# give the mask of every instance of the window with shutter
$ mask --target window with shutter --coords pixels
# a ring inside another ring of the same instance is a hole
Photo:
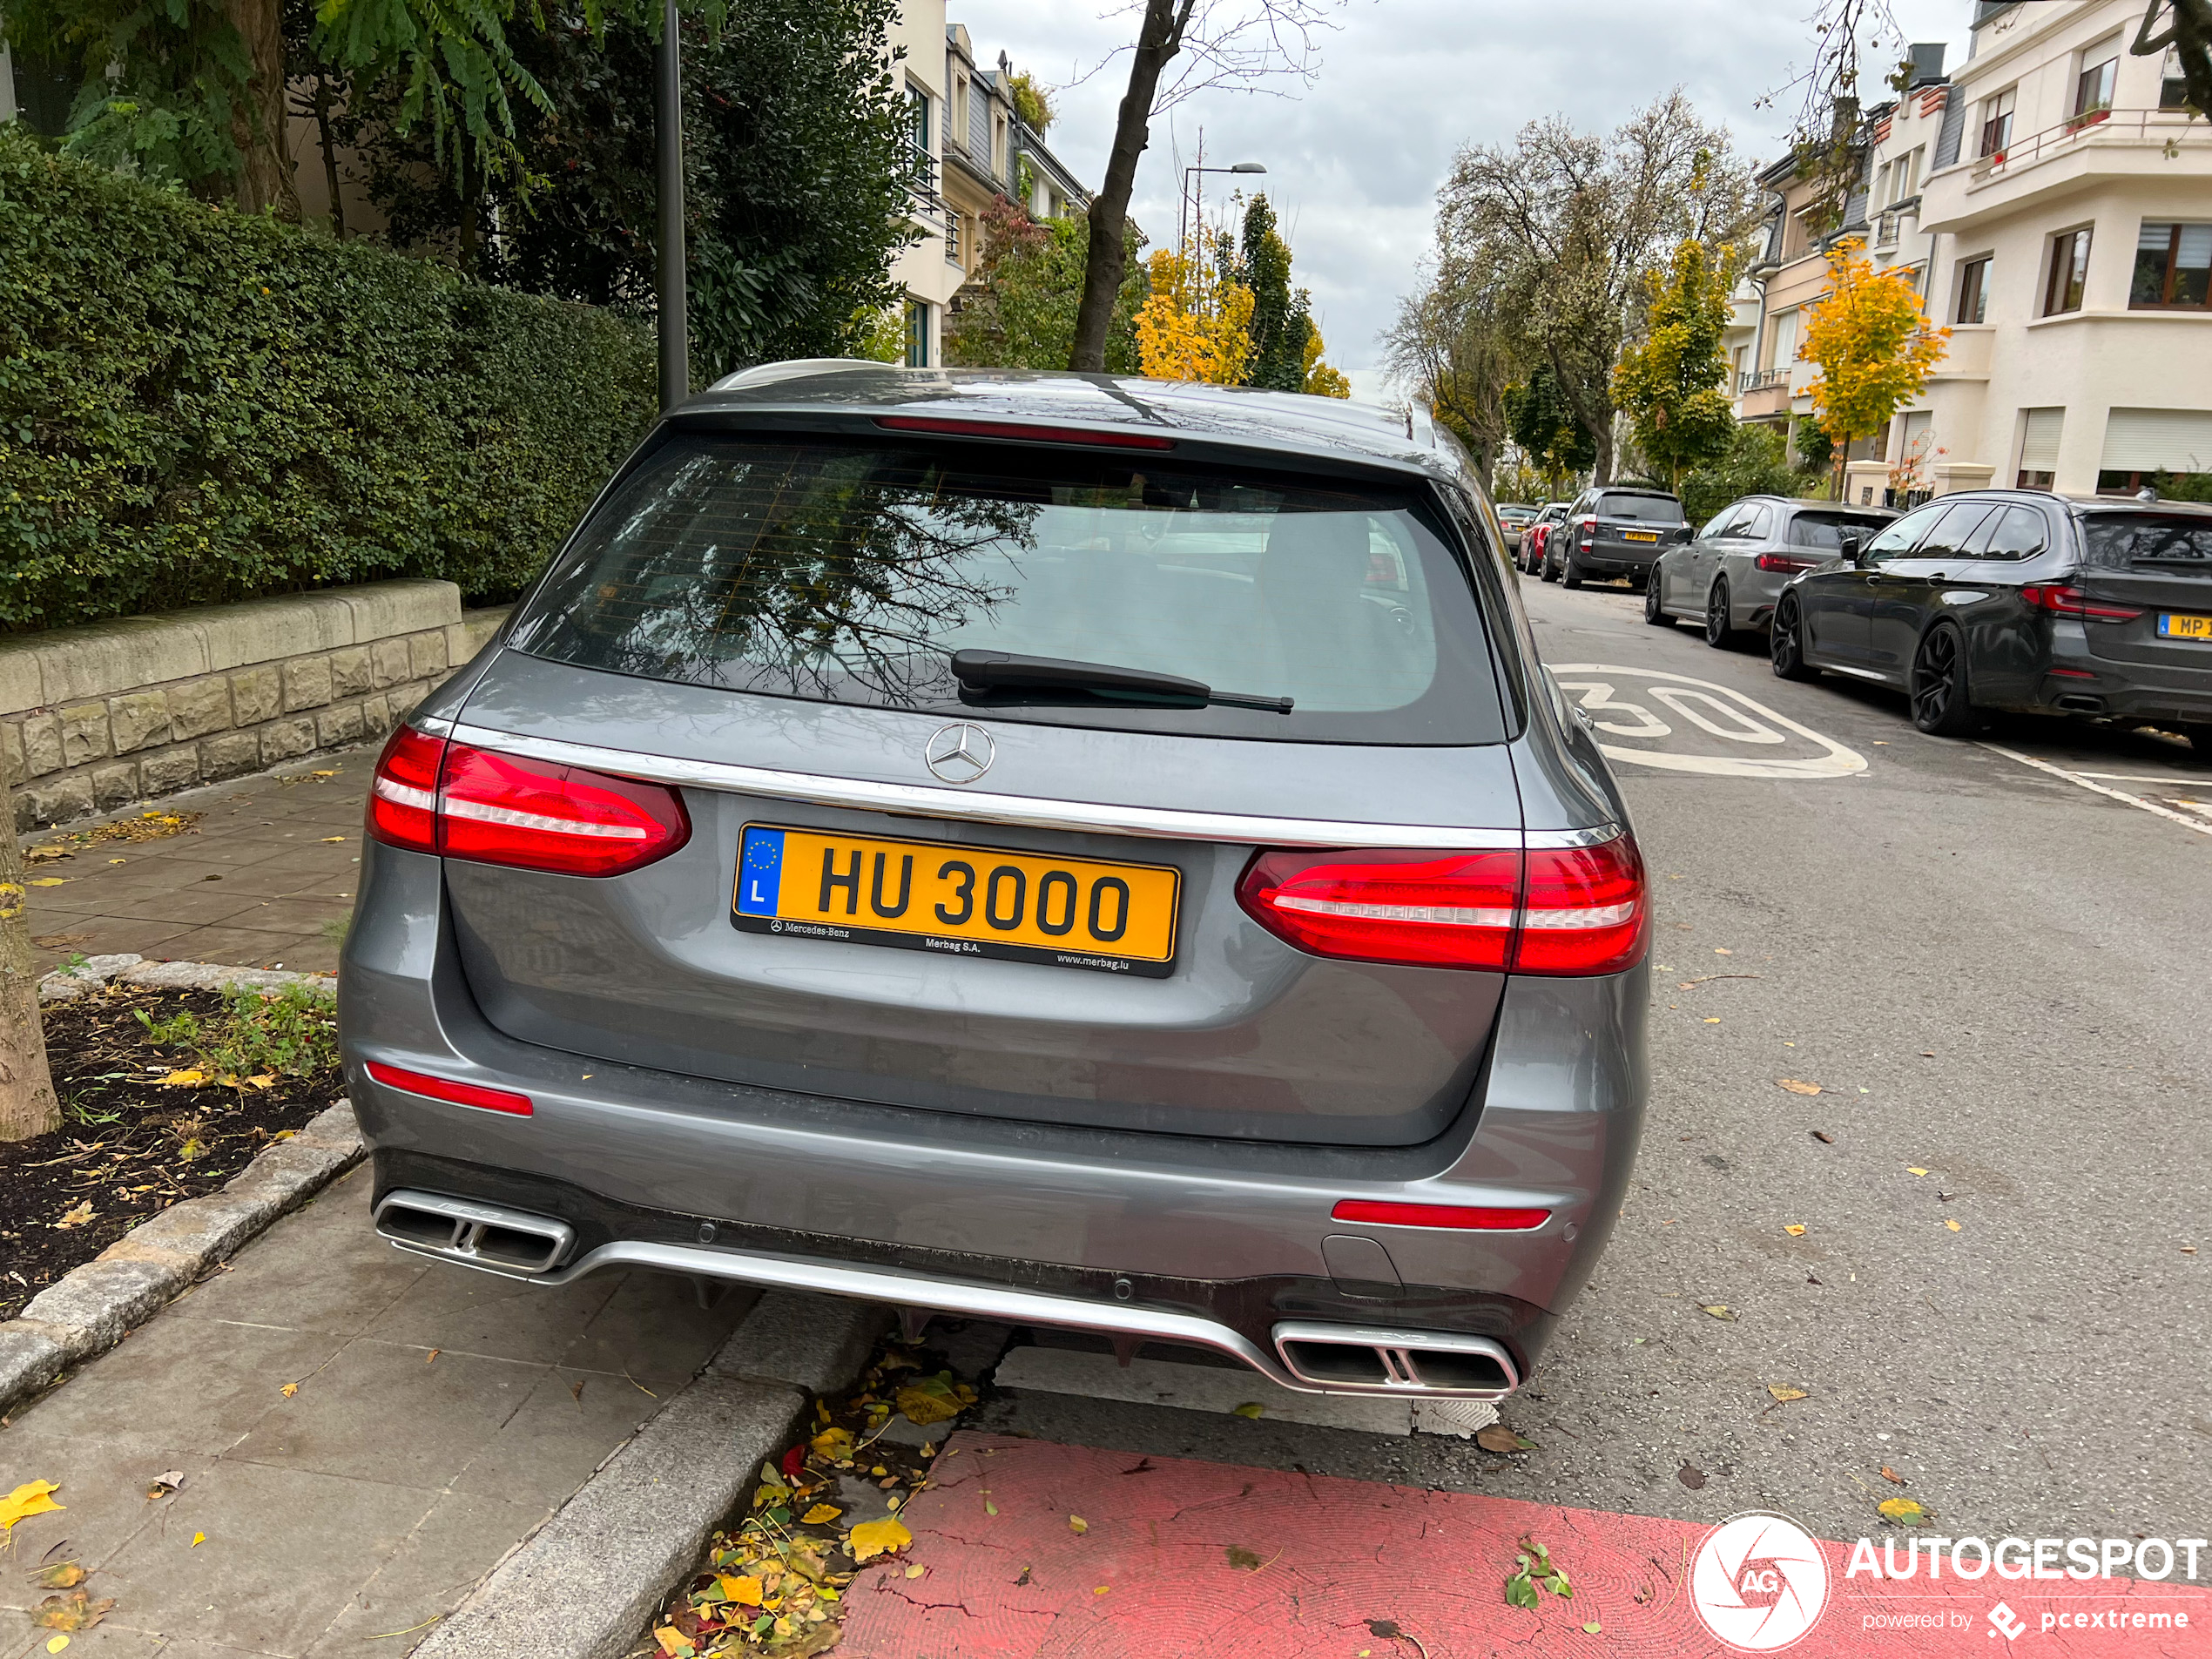
[[[2026,410],[2017,487],[2027,489],[2048,489],[2053,487],[2065,418],[2064,408],[2048,408]]]

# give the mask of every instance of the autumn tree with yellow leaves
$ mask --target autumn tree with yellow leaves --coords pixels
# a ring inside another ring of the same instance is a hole
[[[1243,385],[1251,353],[1251,325],[1255,303],[1251,290],[1226,275],[1225,237],[1202,233],[1194,245],[1183,250],[1160,250],[1149,259],[1150,293],[1134,320],[1143,372],[1149,378],[1227,385]]]
[[[1827,252],[1830,274],[1828,291],[1806,309],[1808,320],[1797,357],[1819,366],[1820,377],[1808,388],[1817,424],[1835,446],[1832,498],[1841,500],[1850,443],[1884,430],[1900,407],[1921,395],[1952,334],[1949,327],[1932,327],[1910,273],[1901,266],[1878,271],[1864,257],[1864,239],[1846,237]]]

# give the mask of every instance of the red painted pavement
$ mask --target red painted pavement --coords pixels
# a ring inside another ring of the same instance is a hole
[[[1728,1655],[1689,1608],[1680,1582],[1708,1527],[1690,1523],[998,1437],[956,1433],[940,1460],[936,1482],[904,1512],[915,1539],[904,1561],[927,1569],[914,1579],[897,1563],[864,1574],[852,1588],[842,1659],[1418,1659],[1413,1644],[1372,1635],[1369,1621],[1392,1620],[1436,1659],[1478,1659],[1478,1656]],[[2212,1655],[2212,1589],[2121,1578],[2089,1584],[2005,1581],[1882,1582],[1845,1577],[1849,1546],[1829,1543],[1830,1595],[1823,1617],[1790,1652],[1797,1659],[1850,1656],[2015,1655],[2023,1659],[2169,1659]],[[1571,1602],[1545,1595],[1537,1612],[1507,1606],[1501,1590],[1524,1534],[1546,1545],[1575,1586]],[[2043,1615],[2102,1610],[2187,1613],[2188,1630],[2041,1630]],[[1941,1614],[1944,1629],[1870,1629],[1868,1616]],[[2027,1625],[2016,1642],[1998,1637],[1986,1615],[2002,1600]],[[1250,1551],[1265,1563],[1258,1572],[1230,1563],[1230,1548]]]

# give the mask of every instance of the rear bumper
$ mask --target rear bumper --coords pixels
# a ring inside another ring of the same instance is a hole
[[[1572,552],[1575,562],[1585,573],[1646,574],[1660,555],[1668,550],[1666,543],[1649,545],[1599,543],[1586,550],[1578,548]]]
[[[445,922],[439,861],[371,844],[341,981],[341,1021],[352,1098],[375,1157],[379,1197],[403,1188],[477,1201],[566,1223],[576,1238],[558,1272],[627,1264],[968,1312],[1211,1345],[1295,1386],[1277,1351],[1278,1327],[1298,1320],[1489,1338],[1522,1378],[1604,1246],[1635,1155],[1646,1089],[1644,969],[1601,980],[1514,980],[1473,1102],[1439,1140],[1410,1149],[1313,1148],[1067,1128],[889,1108],[702,1080],[522,1044],[488,1025],[468,993]],[[1527,1232],[1489,1233],[1338,1224],[1329,1212],[1341,1198],[1549,1209],[1550,1219]],[[530,1096],[527,1118],[450,1104],[376,1083],[363,1069],[368,1060]]]
[[[2212,661],[2203,668],[2177,667],[2121,661],[2092,653],[2083,631],[2087,624],[2054,627],[2050,667],[2074,672],[2043,675],[2036,684],[2036,703],[2040,708],[2148,722],[2212,723]]]

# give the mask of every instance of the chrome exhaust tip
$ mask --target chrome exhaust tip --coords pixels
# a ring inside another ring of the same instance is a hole
[[[1331,1393],[1497,1401],[1514,1391],[1522,1380],[1510,1352],[1494,1339],[1452,1332],[1406,1331],[1308,1322],[1285,1322],[1273,1328],[1275,1348],[1285,1369],[1303,1385]]]
[[[377,1232],[401,1249],[472,1267],[517,1277],[534,1278],[554,1271],[575,1244],[574,1230],[565,1222],[482,1203],[414,1190],[390,1191],[375,1204],[373,1216]]]

